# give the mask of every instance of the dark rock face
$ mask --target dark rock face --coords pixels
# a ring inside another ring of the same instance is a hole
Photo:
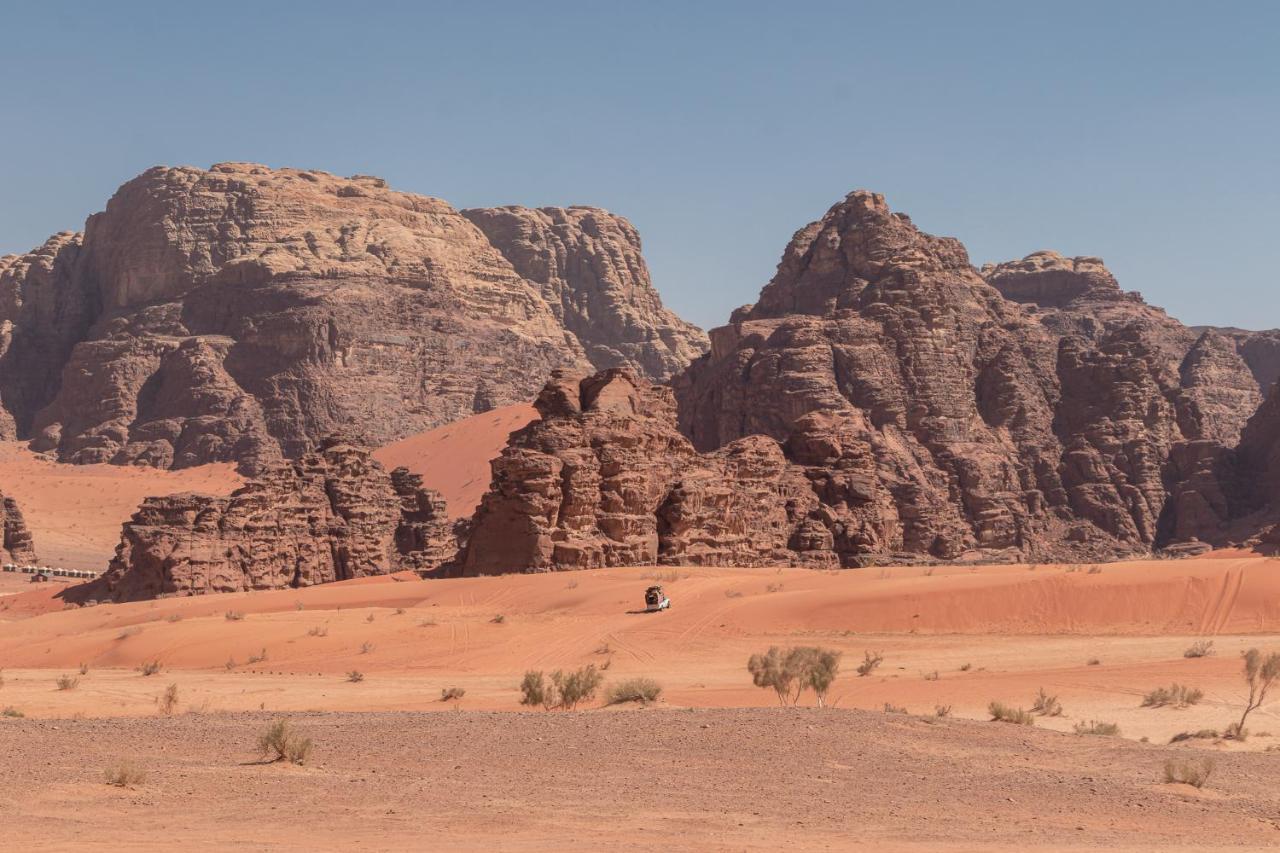
[[[21,565],[35,565],[37,561],[32,534],[27,527],[22,513],[15,498],[0,495],[0,509],[3,513],[3,532],[0,541],[0,558],[5,562],[11,562]]]
[[[101,212],[90,218],[83,237],[63,233],[28,255],[0,258],[0,437],[31,439],[34,449],[56,453],[61,460],[180,467],[230,459],[253,471],[302,454],[335,429],[377,445],[490,408],[530,398],[556,366],[589,369],[589,359],[615,359],[665,377],[697,353],[701,334],[664,311],[649,282],[633,228],[603,211],[538,212],[528,240],[544,254],[540,262],[506,241],[501,252],[481,230],[443,201],[389,190],[381,179],[223,163],[210,169],[155,168],[124,185]],[[525,214],[470,211],[476,222]],[[537,281],[514,269],[508,251]]]
[[[103,582],[116,601],[148,598],[163,594],[191,595],[217,592],[298,587],[407,569],[431,570],[455,554],[458,546],[439,494],[421,487],[421,479],[399,468],[389,476],[365,449],[333,437],[296,461],[275,465],[226,498],[190,493],[147,499],[123,529],[122,539]]]
[[[668,380],[708,348],[706,335],[665,308],[653,286],[641,250],[639,234],[628,220],[600,209],[585,207],[527,209],[517,206],[462,211],[463,215],[481,230],[524,279],[537,285],[556,318],[581,342],[594,368],[627,367],[658,382]]]

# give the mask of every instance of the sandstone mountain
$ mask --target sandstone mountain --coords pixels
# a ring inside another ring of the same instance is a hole
[[[796,234],[757,303],[736,311],[727,326],[711,331],[711,350],[673,380],[678,437],[667,392],[617,371],[571,382],[563,373],[539,397],[541,419],[515,435],[494,468],[494,482],[478,513],[460,570],[477,573],[668,562],[852,565],[906,559],[995,558],[1101,560],[1212,538],[1208,517],[1176,524],[1184,491],[1179,461],[1220,456],[1240,441],[1238,458],[1263,456],[1265,407],[1250,421],[1261,400],[1266,357],[1245,357],[1267,335],[1189,329],[1120,287],[1099,260],[1043,253],[978,271],[958,241],[923,234],[875,193],[856,192]],[[1223,508],[1222,525],[1245,508]]]
[[[332,436],[297,460],[273,466],[226,498],[190,493],[148,499],[124,526],[122,540],[102,582],[106,594],[117,600],[304,586],[402,570],[428,571],[453,558],[459,545],[440,495],[422,487],[422,478],[400,468],[388,474],[366,449]]]
[[[3,531],[0,535],[0,561],[24,565],[34,565],[37,561],[33,538],[16,500],[8,496],[0,495],[0,511],[2,515]]]
[[[555,367],[629,366],[664,379],[699,352],[704,336],[663,308],[649,281],[635,231],[625,220],[591,208],[459,212],[438,199],[393,191],[379,178],[224,163],[209,169],[155,167],[121,187],[103,212],[90,217],[83,235],[59,234],[28,255],[0,257],[0,438],[21,438],[67,462],[107,462],[179,467],[233,459],[253,471],[302,454],[333,430],[345,431],[379,445],[493,406],[530,399]]]

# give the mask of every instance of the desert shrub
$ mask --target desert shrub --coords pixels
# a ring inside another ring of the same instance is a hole
[[[23,718],[25,714],[12,706],[7,706],[0,712],[0,716],[11,718]]]
[[[1033,712],[1042,716],[1060,716],[1063,712],[1062,706],[1055,695],[1049,695],[1041,686],[1036,696],[1031,709]]]
[[[372,623],[375,619],[375,614],[371,613],[367,615],[365,622]]]
[[[233,657],[229,657],[224,666],[229,671],[233,670],[239,665]]]
[[[641,575],[641,579],[646,579],[669,583],[673,583],[679,580],[683,577],[676,568],[652,572],[647,572]]]
[[[896,706],[889,702],[885,702],[883,706],[884,713],[889,714],[907,714],[908,712],[906,708],[902,706]]]
[[[923,679],[927,681],[936,681],[940,680],[940,673],[935,669],[932,673],[923,673]]]
[[[1086,722],[1081,721],[1074,724],[1073,729],[1076,734],[1107,736],[1117,736],[1121,733],[1118,724],[1092,720]]]
[[[972,664],[967,662],[959,667],[959,671],[964,672],[970,671],[972,668]]]
[[[158,660],[144,661],[137,669],[144,677],[153,675],[161,671],[162,666]]]
[[[122,630],[116,637],[117,641],[122,641],[138,634],[141,633],[142,628],[135,626]]]
[[[104,780],[107,784],[119,787],[132,787],[145,781],[146,777],[145,771],[128,762],[122,762],[115,765],[109,766],[104,772]]]
[[[181,613],[174,613],[167,616],[165,621],[170,623],[174,623],[182,621],[183,617]]]
[[[178,702],[178,686],[174,683],[169,684],[164,693],[157,697],[158,712],[165,716],[170,716],[175,712]]]
[[[991,701],[988,709],[993,721],[997,721],[1023,725],[1034,725],[1034,716],[1029,712],[1020,708],[1013,708],[996,701]]]
[[[824,707],[827,694],[839,671],[841,652],[821,647],[799,647],[792,650],[790,656],[790,665],[795,668],[802,687],[810,689],[814,692],[818,707]]]
[[[529,706],[541,706],[548,711],[555,703],[554,688],[547,681],[542,671],[527,671],[524,675],[520,688],[522,693],[521,704]]]
[[[75,689],[79,683],[79,678],[68,675],[62,675],[57,678],[56,683],[58,691],[65,691]]]
[[[418,627],[428,628],[429,627],[435,627],[438,623],[433,619],[423,619],[418,622]]]
[[[315,626],[308,630],[308,636],[317,637],[328,637],[328,630],[327,626]]]
[[[782,583],[771,583],[767,585],[766,590],[769,593],[773,593],[780,592],[784,588]]]
[[[362,643],[359,652],[361,654],[367,654],[373,651],[375,647],[372,643],[366,641]]]
[[[1205,640],[1201,639],[1196,641],[1183,652],[1184,658],[1198,658],[1212,655],[1214,642],[1211,640]]]
[[[1203,690],[1174,683],[1167,687],[1158,687],[1144,695],[1141,705],[1145,707],[1159,707],[1172,706],[1176,708],[1183,708],[1199,703],[1203,697]]]
[[[1103,570],[1101,566],[1097,564],[1092,564],[1086,573],[1091,574],[1100,574]]]
[[[571,579],[566,585],[566,589],[575,589],[579,586],[579,582],[575,579]]]
[[[497,614],[491,618],[490,622],[494,624],[501,624],[505,623],[506,618],[504,614]]]
[[[1164,782],[1169,783],[1179,783],[1192,785],[1198,789],[1205,785],[1213,772],[1216,763],[1210,758],[1198,760],[1188,760],[1182,761],[1171,759],[1164,764]]]
[[[241,621],[245,618],[245,614],[241,611],[229,610],[225,612],[224,616],[227,621]]]
[[[1101,660],[1097,658],[1090,658],[1087,662],[1087,666],[1097,666],[1101,664]]]
[[[1223,739],[1236,740],[1242,742],[1248,739],[1250,732],[1239,722],[1229,724],[1223,731],[1222,734]]]
[[[363,673],[357,670],[352,670],[347,673],[346,680],[351,683],[358,683],[363,681],[364,677]]]
[[[551,681],[559,697],[558,707],[568,710],[574,710],[578,704],[590,700],[595,694],[603,680],[601,673],[593,664],[568,672],[557,670],[551,674]]]
[[[299,735],[292,729],[287,720],[282,719],[273,723],[258,737],[258,754],[273,761],[286,761],[299,765],[304,764],[310,755],[313,745],[311,739]]]
[[[770,688],[774,690],[781,705],[786,705],[791,699],[793,689],[796,679],[796,672],[786,666],[786,651],[776,646],[770,648],[767,653],[752,655],[748,662],[747,668],[752,677],[754,685],[761,688]],[[795,694],[798,699],[798,689]]]
[[[465,688],[459,687],[450,687],[441,689],[441,701],[454,701],[459,700],[465,696]]]
[[[89,671],[89,667],[87,663],[82,662],[79,666],[78,671],[81,676],[87,675]]]
[[[942,718],[949,717],[952,712],[952,705],[940,705],[935,705],[935,717]]]
[[[867,676],[877,668],[883,661],[883,654],[880,652],[873,652],[869,651],[864,651],[864,661],[857,667],[856,671],[859,677]]]
[[[403,608],[397,608],[393,611],[393,615],[402,615],[407,611]]]
[[[1244,674],[1249,691],[1246,706],[1239,721],[1223,733],[1227,737],[1242,740],[1248,735],[1244,725],[1249,714],[1264,703],[1268,692],[1280,676],[1280,653],[1272,652],[1264,656],[1255,648],[1250,648],[1243,656]]]
[[[613,651],[609,643],[605,642],[593,650],[593,653],[599,655],[610,655]]]
[[[1177,743],[1194,739],[1218,739],[1221,735],[1219,731],[1214,729],[1202,729],[1200,730],[1183,732],[1176,734],[1171,738],[1170,743]]]
[[[726,598],[739,598],[743,597],[744,593],[738,590],[728,589],[730,590],[725,590],[724,594]]]
[[[611,705],[633,702],[638,702],[644,705],[657,700],[662,691],[662,687],[653,679],[644,677],[636,677],[610,686],[606,692],[606,704]]]

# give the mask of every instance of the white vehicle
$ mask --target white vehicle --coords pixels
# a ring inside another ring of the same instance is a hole
[[[671,605],[670,599],[665,595],[661,586],[651,586],[646,590],[645,597],[645,608],[646,612],[656,612],[669,609]]]

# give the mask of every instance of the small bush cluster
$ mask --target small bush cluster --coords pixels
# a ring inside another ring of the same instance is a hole
[[[1169,783],[1179,783],[1192,785],[1198,789],[1205,785],[1213,772],[1216,763],[1209,757],[1198,761],[1179,761],[1171,759],[1166,762],[1164,768],[1164,782]]]
[[[1036,696],[1031,709],[1033,712],[1042,716],[1059,716],[1064,712],[1061,704],[1055,695],[1049,695],[1041,686]]]
[[[441,689],[441,701],[443,702],[459,700],[465,696],[465,688],[457,687],[450,687]]]
[[[352,670],[347,673],[346,680],[351,683],[358,683],[363,681],[364,677],[363,673],[357,670]]]
[[[857,675],[862,678],[872,673],[883,661],[883,653],[868,651],[864,651],[864,660],[856,669]]]
[[[884,713],[889,714],[907,714],[908,710],[902,706],[897,706],[889,702],[885,702],[883,706]]]
[[[259,754],[272,761],[286,761],[299,765],[305,764],[310,755],[313,745],[311,739],[299,735],[292,729],[287,720],[282,719],[275,722],[259,736],[258,743]]]
[[[997,721],[1029,726],[1034,724],[1034,716],[1029,712],[1020,708],[1013,708],[997,701],[991,701],[988,710],[993,722]]]
[[[646,705],[657,700],[662,692],[662,688],[654,679],[643,677],[636,677],[610,686],[606,692],[606,704],[611,705],[635,702]]]
[[[328,630],[327,626],[315,626],[308,630],[308,636],[317,637],[328,637]]]
[[[830,649],[807,646],[781,648],[774,646],[763,654],[752,655],[747,666],[756,687],[774,689],[781,705],[795,705],[805,690],[812,690],[815,694],[818,707],[823,707],[828,692],[838,673],[841,653]]]
[[[227,621],[241,621],[245,618],[245,614],[241,611],[227,610],[224,615]]]
[[[153,675],[161,671],[162,666],[158,660],[145,661],[137,668],[141,675],[145,677]]]
[[[1196,641],[1189,647],[1183,653],[1184,658],[1198,658],[1212,655],[1214,642],[1211,640],[1202,640]]]
[[[65,691],[75,689],[79,683],[79,678],[68,675],[61,675],[56,681],[56,686],[59,691]]]
[[[26,715],[23,712],[12,706],[7,706],[0,712],[0,716],[8,718],[22,718]]]
[[[1121,733],[1118,724],[1091,720],[1087,722],[1078,722],[1073,727],[1074,733],[1079,734],[1105,736],[1117,736]]]
[[[555,670],[548,679],[542,671],[526,671],[520,687],[522,694],[521,705],[540,706],[547,710],[555,708],[573,710],[580,704],[593,698],[604,677],[593,664],[573,671]]]
[[[163,694],[156,699],[158,711],[161,715],[170,716],[175,712],[178,702],[178,688],[175,682],[168,686]]]
[[[1176,734],[1171,738],[1170,743],[1177,743],[1194,739],[1217,739],[1221,737],[1221,733],[1215,729],[1202,729],[1200,730],[1183,732]]]
[[[145,781],[146,777],[145,771],[128,762],[124,762],[108,767],[104,773],[104,780],[107,784],[119,787],[133,787]]]
[[[1159,687],[1145,694],[1141,703],[1142,707],[1163,707],[1170,706],[1181,709],[1199,703],[1203,697],[1203,690],[1174,683],[1167,688]]]

